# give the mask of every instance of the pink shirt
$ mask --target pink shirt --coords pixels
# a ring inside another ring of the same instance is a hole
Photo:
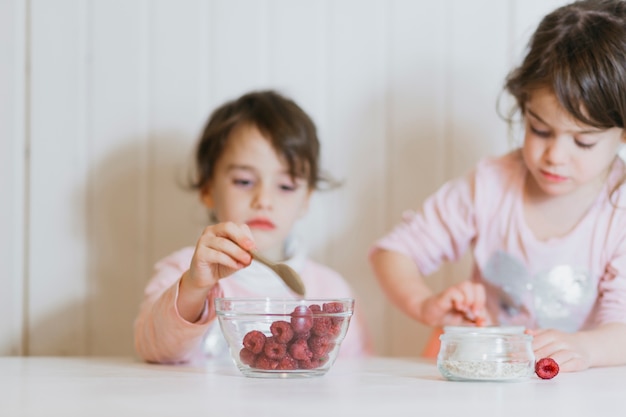
[[[135,322],[135,348],[142,359],[152,362],[167,363],[187,362],[205,357],[225,357],[227,353],[226,342],[222,335],[217,321],[213,302],[216,297],[269,297],[294,298],[294,294],[265,266],[255,261],[249,266],[222,280],[216,285],[207,298],[207,304],[201,318],[195,323],[188,322],[180,316],[176,307],[180,277],[189,267],[195,248],[189,247],[174,253],[157,263],[155,273],[146,287],[145,297]],[[354,298],[354,294],[344,279],[336,272],[305,257],[301,253],[286,262],[299,273],[306,287],[307,298]],[[350,322],[349,328],[339,353],[339,357],[355,357],[369,355],[371,351],[369,339],[357,300],[355,304],[355,312]]]
[[[429,275],[438,269],[443,262],[457,260],[469,249],[474,257],[472,280],[485,284],[488,298],[487,306],[492,316],[501,324],[520,324],[532,328],[555,328],[565,331],[574,331],[609,322],[626,323],[626,186],[622,185],[614,200],[620,208],[616,208],[608,199],[609,185],[626,172],[623,161],[617,160],[605,189],[581,221],[565,236],[542,241],[536,238],[525,222],[522,204],[523,183],[527,172],[518,150],[506,155],[481,161],[469,175],[448,182],[425,202],[419,212],[405,213],[402,223],[377,242],[375,246],[404,254],[413,260],[424,275]]]

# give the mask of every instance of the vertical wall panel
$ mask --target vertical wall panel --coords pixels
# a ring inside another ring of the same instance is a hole
[[[389,134],[387,141],[388,156],[387,160],[388,172],[384,187],[379,191],[380,198],[388,203],[385,229],[377,232],[382,235],[400,222],[402,212],[411,209],[417,209],[425,197],[439,186],[445,180],[444,161],[447,157],[445,143],[441,140],[445,133],[446,77],[445,57],[446,47],[446,10],[444,2],[417,2],[409,0],[391,2],[389,18],[390,36],[388,44],[390,76],[389,95]],[[407,356],[418,355],[430,330],[409,318],[393,307],[389,307],[384,321],[378,324],[387,329],[384,348],[390,355]],[[443,287],[441,274],[432,277],[428,277],[429,283],[435,290]]]
[[[381,321],[384,311],[384,306],[367,260],[367,251],[384,223],[385,201],[385,143],[387,132],[387,83],[388,71],[386,46],[388,37],[387,12],[384,1],[374,1],[364,2],[356,1],[329,2],[329,17],[328,57],[329,79],[326,87],[328,112],[327,134],[330,168],[345,182],[339,192],[334,192],[328,201],[334,213],[327,223],[329,227],[326,239],[329,250],[329,265],[341,272],[357,291],[362,310],[370,324],[377,344],[381,341],[384,330]]]
[[[224,100],[234,98],[252,88],[256,88],[266,84],[268,79],[268,48],[267,5],[265,1],[227,0],[215,0],[212,6],[209,23],[211,27],[211,40],[210,49],[206,52],[210,54],[211,59],[210,64],[213,77],[211,81],[211,100],[213,107],[221,104]]]
[[[268,11],[269,77],[268,86],[275,88],[295,100],[312,118],[318,129],[318,134],[321,144],[321,168],[327,170],[329,157],[333,150],[333,144],[324,128],[327,119],[326,106],[327,92],[326,88],[328,75],[326,50],[327,44],[327,2],[312,0],[301,1],[283,0],[270,1]],[[327,227],[319,227],[327,224],[332,211],[328,199],[332,192],[318,192],[313,195],[308,213],[297,225],[297,234],[303,241],[313,258],[323,263],[327,263],[327,251],[326,238],[329,231]]]
[[[23,247],[24,243],[25,219],[24,212],[25,206],[24,195],[26,183],[25,179],[26,121],[25,105],[26,65],[26,3],[21,0],[0,1],[0,281],[2,285],[0,298],[0,355],[16,355],[24,352],[22,344],[23,334],[24,291],[25,277]]]
[[[211,56],[205,21],[210,17],[207,3],[201,0],[188,0],[180,2],[161,0],[153,3],[150,33],[153,54],[150,58],[150,117],[149,173],[150,195],[148,211],[151,215],[148,230],[149,266],[166,255],[185,246],[193,246],[207,222],[207,215],[200,203],[196,192],[186,188],[192,162],[192,156],[196,141],[208,116],[206,84],[211,77],[206,59]],[[139,280],[144,286],[149,277],[145,276]]]
[[[85,307],[88,302],[86,264],[87,260],[85,204],[86,180],[84,129],[85,117],[82,82],[85,69],[81,47],[84,36],[84,10],[80,1],[31,1],[31,113],[30,124],[31,138],[29,230],[28,240],[29,270],[28,293],[29,305],[29,354],[86,354],[85,329],[89,324]]]
[[[90,230],[88,246],[90,257],[89,285],[90,352],[94,354],[119,354],[132,352],[132,323],[138,308],[138,298],[143,286],[140,279],[148,275],[148,229],[151,212],[148,204],[147,179],[148,149],[148,117],[149,103],[152,99],[148,86],[153,73],[148,64],[153,45],[149,37],[149,19],[153,14],[146,1],[95,0],[89,14],[91,32],[90,37],[91,68],[89,74],[89,125],[88,143],[90,154],[89,179],[89,212]]]

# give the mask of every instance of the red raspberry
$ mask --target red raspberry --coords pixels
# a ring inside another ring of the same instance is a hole
[[[323,336],[329,334],[332,323],[330,317],[314,317],[313,321],[313,325],[311,329],[311,334],[319,336]]]
[[[313,324],[312,312],[306,305],[300,305],[295,308],[291,314],[291,325],[295,333],[304,333],[308,332],[311,328]]]
[[[322,307],[323,311],[326,313],[336,314],[344,311],[344,307],[342,303],[338,302],[332,302],[328,303],[324,303]],[[343,322],[345,318],[341,317],[333,317],[331,321],[335,324],[339,324]]]
[[[559,372],[559,367],[557,363],[554,359],[547,357],[549,358],[543,358],[536,362],[535,367],[535,372],[537,376],[543,379],[551,379],[556,376]]]
[[[300,361],[301,360],[306,360],[310,359],[313,355],[309,348],[306,339],[298,339],[291,344],[288,350],[290,355],[295,359]]]
[[[263,350],[266,339],[265,334],[261,332],[256,330],[252,330],[245,335],[243,339],[243,346],[255,354],[259,354]]]
[[[280,343],[286,344],[291,341],[294,335],[294,332],[289,322],[284,321],[275,321],[270,325],[270,330],[275,339]]]
[[[277,361],[281,359],[285,356],[287,348],[285,344],[279,342],[273,337],[269,337],[266,341],[264,347],[263,352],[269,359]]]
[[[342,325],[343,324],[340,323],[336,324],[331,324],[329,331],[327,336],[333,340],[335,340],[341,333],[342,329]]]
[[[328,337],[324,336],[312,336],[308,341],[309,348],[312,353],[314,358],[318,359],[324,356],[333,348],[334,344],[330,341]]]
[[[256,359],[256,355],[251,351],[244,347],[240,350],[240,354],[239,354],[241,362],[247,365],[251,366],[255,363]]]
[[[280,370],[294,370],[298,368],[298,363],[293,357],[288,354],[286,354],[279,362],[277,368],[275,369]]]
[[[270,359],[263,353],[258,355],[254,365],[255,368],[266,370],[273,370],[277,368],[278,366],[278,361]]]
[[[308,360],[302,360],[298,361],[298,367],[301,369],[314,369],[319,367],[326,363],[328,359],[327,357],[323,358],[312,358]]]
[[[294,341],[295,342],[297,340],[304,339],[305,341],[309,339],[311,335],[311,333],[312,332],[308,331],[304,333],[294,333],[294,337],[292,341]]]

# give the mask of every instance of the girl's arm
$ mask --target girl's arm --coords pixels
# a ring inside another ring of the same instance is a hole
[[[552,329],[545,329],[534,332],[533,348],[537,358],[550,357],[556,361],[562,371],[579,371],[592,367],[626,365],[626,324],[622,323],[605,323],[594,329],[571,333],[567,333]]]
[[[381,286],[393,304],[410,317],[424,324],[431,326],[456,325],[471,322],[478,318],[485,318],[486,314],[485,309],[486,294],[483,286],[469,281],[465,281],[450,287],[437,294],[433,293],[426,284],[423,277],[416,264],[408,257],[396,252],[380,249],[374,249],[370,256],[370,262]]]

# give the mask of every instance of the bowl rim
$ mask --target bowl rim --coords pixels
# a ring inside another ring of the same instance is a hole
[[[258,297],[254,298],[248,297],[216,297],[214,300],[214,307],[215,311],[218,316],[235,314],[248,316],[249,315],[283,316],[289,316],[292,312],[282,312],[278,313],[272,312],[235,312],[231,309],[222,308],[221,303],[226,302],[257,303],[261,306],[266,305],[272,305],[276,307],[283,305],[297,306],[302,305],[308,306],[312,304],[317,304],[321,305],[331,302],[339,302],[348,307],[343,311],[334,313],[324,312],[316,313],[316,315],[333,316],[340,316],[353,315],[355,303],[355,298],[349,297],[325,298],[312,298],[308,299],[288,298]]]

